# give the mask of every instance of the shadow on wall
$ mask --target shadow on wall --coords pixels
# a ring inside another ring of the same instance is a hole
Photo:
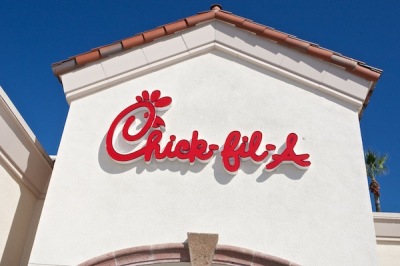
[[[268,156],[266,160],[259,164],[254,163],[250,160],[241,160],[240,168],[238,172],[243,172],[248,175],[252,175],[257,172],[261,173],[256,180],[259,184],[269,179],[273,175],[279,174],[283,175],[292,180],[300,180],[307,170],[301,170],[290,164],[284,164],[280,165],[277,169],[271,172],[266,172],[264,168],[268,161],[269,163],[270,156]],[[215,160],[213,165],[214,173],[214,178],[219,184],[226,185],[230,183],[234,179],[236,175],[229,174],[225,169],[222,163],[222,158],[220,152],[215,156]],[[277,151],[278,154],[282,153],[285,148],[285,143]]]
[[[203,163],[197,162],[191,166],[188,162],[181,162],[177,160],[172,161],[166,160],[162,162],[158,162],[153,158],[149,164],[142,159],[138,160],[139,161],[123,164],[119,163],[111,159],[105,148],[105,143],[106,137],[105,135],[99,147],[98,156],[98,162],[102,170],[110,174],[118,174],[126,172],[136,168],[136,174],[140,174],[145,171],[149,172],[153,172],[157,170],[175,172],[184,175],[188,172],[196,173],[200,173],[208,164],[213,163],[212,167],[214,171],[214,177],[217,182],[222,185],[227,185],[236,177],[225,170],[220,152],[223,148],[222,146],[219,152],[215,155],[209,163]],[[264,170],[267,160],[266,160],[260,164],[256,164],[249,160],[242,160],[240,168],[238,172],[243,172],[248,175],[254,175],[257,171],[261,174],[257,177],[256,182],[261,183],[269,179],[272,175],[277,174],[285,175],[288,178],[294,180],[300,180],[307,170],[301,170],[290,164],[282,164],[275,170],[271,172],[267,172]],[[285,145],[282,145],[277,152],[280,153],[285,149]]]
[[[158,170],[164,171],[179,172],[179,174],[184,175],[188,172],[199,173],[206,167],[207,163],[196,163],[191,165],[187,162],[181,162],[177,160],[174,161],[166,160],[162,162],[158,162],[153,157],[151,163],[147,163],[142,159],[137,160],[139,161],[123,164],[115,161],[111,159],[107,152],[105,148],[106,136],[104,136],[102,141],[99,147],[98,156],[98,161],[100,166],[102,170],[110,174],[118,174],[126,172],[136,168],[136,173],[139,174],[143,173],[144,171],[151,172]]]

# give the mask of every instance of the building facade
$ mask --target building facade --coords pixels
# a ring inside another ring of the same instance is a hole
[[[53,71],[62,83],[70,108],[28,265],[141,265],[148,264],[211,265],[378,265],[378,258],[385,266],[396,260],[400,236],[397,216],[375,217],[376,236],[364,164],[359,119],[380,76],[380,71],[357,61],[222,10],[218,4],[210,10],[54,64]]]

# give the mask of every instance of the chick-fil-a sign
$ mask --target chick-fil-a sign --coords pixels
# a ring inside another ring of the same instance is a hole
[[[143,158],[145,162],[149,162],[154,158],[158,161],[162,161],[166,159],[173,160],[177,159],[183,162],[188,162],[192,164],[196,161],[204,163],[209,162],[217,151],[219,151],[220,146],[216,144],[210,144],[205,140],[200,138],[198,130],[193,132],[190,140],[182,139],[178,141],[175,135],[169,135],[169,141],[161,148],[161,143],[163,136],[163,131],[161,131],[165,126],[165,122],[161,117],[157,115],[157,111],[162,111],[166,110],[171,106],[172,100],[170,97],[161,97],[160,90],[155,90],[151,94],[145,90],[142,95],[136,97],[136,103],[132,104],[119,113],[112,123],[107,133],[106,140],[106,150],[110,157],[117,162],[122,163],[130,163]],[[238,131],[233,131],[227,136],[221,152],[222,162],[227,172],[232,174],[236,174],[241,164],[241,160],[251,159],[254,163],[261,163],[266,159],[268,155],[276,150],[276,146],[272,144],[262,145],[262,133],[258,131],[253,132],[250,137],[244,136]],[[296,154],[294,150],[299,137],[294,133],[290,133],[286,138],[286,142],[285,149],[279,154],[273,154],[270,161],[265,167],[265,171],[273,171],[280,165],[286,163],[290,163],[301,169],[307,169],[312,163],[306,160],[309,158],[309,154]],[[123,141],[129,144],[135,145],[132,151],[126,152],[118,151],[117,144],[118,141]],[[136,125],[135,121],[139,120],[138,115],[141,115],[140,119],[144,121],[140,125],[138,132],[132,133],[130,129]],[[137,144],[145,140],[145,144],[137,148]]]

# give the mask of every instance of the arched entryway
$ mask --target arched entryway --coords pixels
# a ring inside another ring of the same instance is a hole
[[[80,266],[106,266],[129,265],[145,265],[171,263],[190,263],[190,258],[188,245],[185,243],[172,243],[168,244],[162,244],[134,247],[108,253],[94,258],[80,264]],[[277,266],[299,265],[287,260],[266,254],[238,247],[225,245],[217,245],[213,259],[212,264],[226,265]]]

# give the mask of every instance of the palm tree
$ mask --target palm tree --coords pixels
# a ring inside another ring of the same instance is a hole
[[[380,198],[380,188],[379,184],[376,179],[379,175],[385,174],[387,170],[386,162],[389,156],[385,155],[382,156],[373,151],[369,150],[368,150],[365,155],[365,160],[367,175],[368,176],[370,180],[370,184],[369,186],[370,192],[374,194],[375,206],[376,211],[379,212],[381,211]]]

